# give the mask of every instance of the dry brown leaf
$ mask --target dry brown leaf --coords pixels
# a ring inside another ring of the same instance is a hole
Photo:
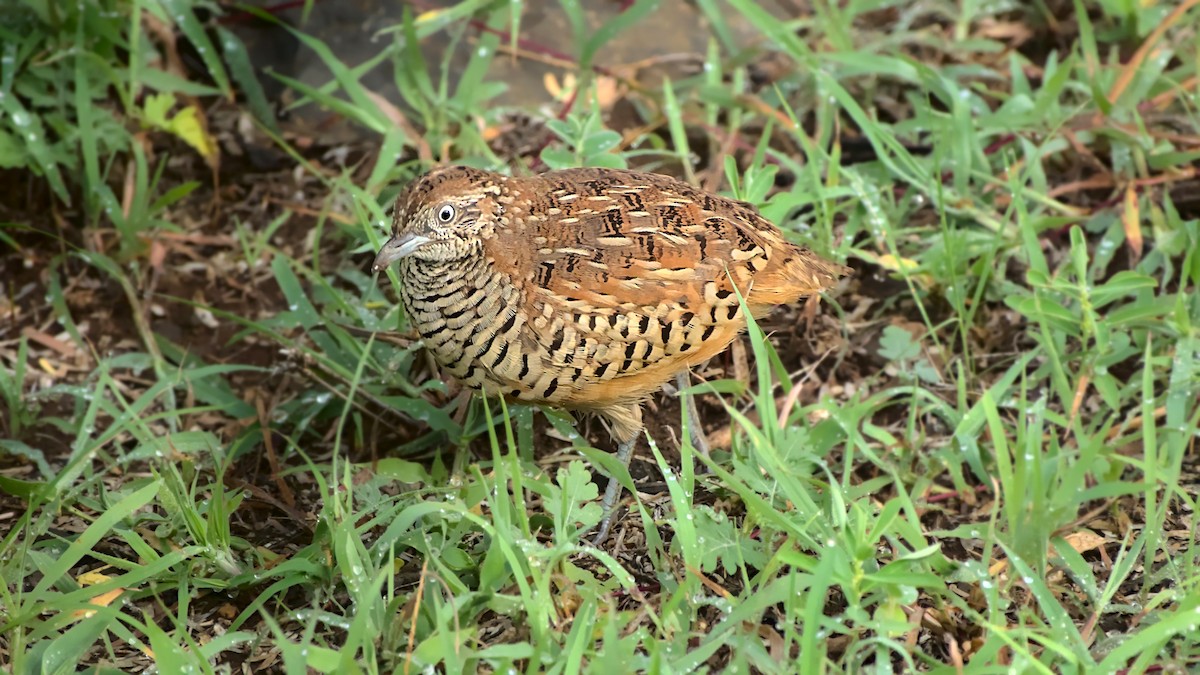
[[[1103,546],[1106,540],[1103,536],[1097,534],[1089,530],[1081,530],[1069,534],[1063,537],[1067,542],[1076,552],[1081,553],[1098,549]]]
[[[596,101],[602,111],[609,111],[613,106],[621,97],[621,88],[619,82],[613,77],[602,75],[597,75],[594,80],[594,86]]]
[[[1033,32],[1026,23],[1019,22],[983,20],[979,22],[975,32],[977,36],[989,39],[1004,41],[1010,41],[1015,46],[1025,43],[1033,37]]]
[[[83,573],[76,576],[76,582],[82,586],[89,586],[96,585],[108,581],[112,578],[97,570],[87,572]]]
[[[89,604],[99,607],[106,607],[123,594],[126,589],[122,588],[116,588],[104,593],[102,593],[90,599]],[[71,612],[70,616],[75,619],[81,619],[89,617],[95,614],[97,610],[89,609],[82,609]]]

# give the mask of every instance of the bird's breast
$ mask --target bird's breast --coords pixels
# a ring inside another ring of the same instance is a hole
[[[533,328],[524,308],[524,293],[510,278],[482,262],[478,264],[434,266],[409,264],[402,268],[403,297],[412,323],[435,358],[449,373],[467,387],[525,400],[551,400],[538,395],[545,392],[548,383],[539,392],[535,386],[544,380],[545,363],[536,340],[529,339]]]

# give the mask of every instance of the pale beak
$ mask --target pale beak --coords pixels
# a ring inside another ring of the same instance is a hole
[[[372,272],[378,273],[394,262],[411,254],[423,245],[432,241],[429,237],[409,232],[391,238],[383,245],[373,263]]]

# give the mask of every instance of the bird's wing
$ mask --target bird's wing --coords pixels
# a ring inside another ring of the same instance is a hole
[[[526,313],[540,329],[526,338],[545,342],[553,367],[576,367],[580,386],[606,380],[627,387],[631,378],[655,378],[704,359],[722,350],[745,324],[734,286],[745,296],[753,314],[762,314],[774,305],[822,290],[834,282],[839,270],[789,242],[749,204],[711,195],[666,176],[612,170],[576,169],[511,181],[506,188],[502,224],[484,244],[489,259],[525,289]]]

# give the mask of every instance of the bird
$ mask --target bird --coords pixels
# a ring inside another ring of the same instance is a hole
[[[682,387],[689,369],[724,351],[746,326],[745,310],[758,319],[775,307],[830,289],[850,270],[790,241],[750,203],[714,194],[668,175],[613,168],[574,168],[516,177],[462,165],[435,167],[409,184],[395,201],[391,234],[374,259],[373,272],[379,273],[398,261],[399,292],[413,327],[440,366],[466,387],[516,402],[546,405],[597,416],[604,420],[617,447],[617,460],[627,467],[637,440],[644,432],[641,404],[673,378]],[[621,486],[611,476],[604,497],[596,545],[606,539]]]

